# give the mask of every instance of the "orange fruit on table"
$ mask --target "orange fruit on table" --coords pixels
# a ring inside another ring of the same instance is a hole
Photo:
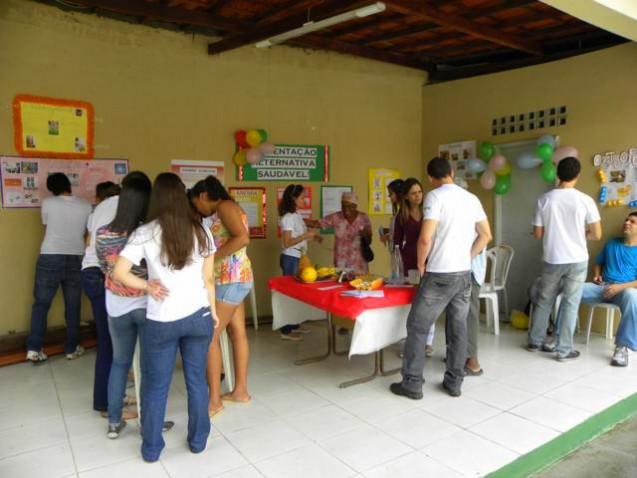
[[[317,272],[315,268],[310,266],[311,267],[305,267],[305,268],[301,270],[300,277],[304,282],[309,282],[307,283],[315,282],[318,276]]]

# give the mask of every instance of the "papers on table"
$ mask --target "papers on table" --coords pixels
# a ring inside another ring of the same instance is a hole
[[[346,291],[341,293],[340,295],[345,297],[366,298],[370,297],[379,298],[384,298],[384,291],[382,290],[365,291],[361,290],[352,290],[350,291]]]

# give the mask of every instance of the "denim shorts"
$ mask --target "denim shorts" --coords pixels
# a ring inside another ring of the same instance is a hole
[[[242,303],[243,301],[250,292],[253,286],[253,282],[236,282],[238,283],[220,284],[215,284],[215,296],[216,300],[235,305]]]

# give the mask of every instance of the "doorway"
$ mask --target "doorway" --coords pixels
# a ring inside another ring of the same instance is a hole
[[[534,152],[537,145],[536,139],[520,142],[498,144],[499,152],[506,157],[512,168],[512,179],[510,192],[503,196],[494,196],[495,244],[507,244],[513,247],[515,253],[511,266],[506,286],[509,302],[509,310],[517,309],[523,311],[528,303],[528,290],[533,281],[541,274],[542,266],[542,241],[534,239],[532,223],[537,200],[541,195],[550,190],[553,186],[542,179],[538,168],[528,169],[520,169],[517,164],[517,159],[523,152]],[[509,317],[505,317],[504,321],[510,321]]]

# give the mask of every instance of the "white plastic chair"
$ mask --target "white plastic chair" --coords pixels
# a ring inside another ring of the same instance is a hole
[[[589,343],[594,312],[597,309],[605,309],[606,327],[605,335],[606,339],[611,339],[613,336],[614,312],[617,312],[621,321],[621,311],[620,307],[612,303],[596,303],[590,305],[588,316],[586,343]]]
[[[233,361],[232,350],[228,338],[227,332],[225,329],[219,336],[222,361],[223,366],[225,375],[225,379],[224,381],[228,391],[231,392],[234,388],[234,365]]]
[[[498,293],[502,292],[503,296],[505,313],[507,317],[509,313],[508,302],[508,298],[506,290],[506,284],[512,260],[514,256],[514,251],[512,247],[507,245],[500,245],[489,249],[486,253],[487,261],[490,264],[488,280],[483,284],[480,290],[479,298],[486,300],[486,324],[489,325],[489,321],[493,319],[494,331],[494,335],[499,335],[499,306]]]
[[[258,331],[258,319],[257,310],[256,291],[255,286],[253,281],[253,286],[250,292],[250,299],[252,316],[254,329]]]

